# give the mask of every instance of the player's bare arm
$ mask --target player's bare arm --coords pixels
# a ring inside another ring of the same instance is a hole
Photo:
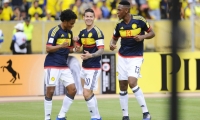
[[[92,53],[92,57],[97,57],[102,55],[104,51],[104,48],[99,48],[101,49],[97,49],[99,50],[94,53]]]
[[[139,42],[140,41],[144,40],[145,39],[150,39],[154,37],[155,35],[154,31],[151,29],[148,33],[144,35],[140,35],[134,36],[134,39]]]
[[[112,51],[118,47],[116,45],[118,40],[116,40],[112,38],[110,42],[110,50],[112,50]]]
[[[66,48],[70,45],[66,42],[62,43],[64,44],[54,46],[48,45],[46,45],[46,52],[48,53],[52,52],[56,52],[58,50],[62,48]]]
[[[104,51],[104,48],[99,48],[101,49],[97,49],[99,50],[94,53],[92,53],[92,54],[85,50],[84,49],[85,54],[82,54],[81,57],[84,61],[85,60],[91,58],[97,57],[102,55]]]

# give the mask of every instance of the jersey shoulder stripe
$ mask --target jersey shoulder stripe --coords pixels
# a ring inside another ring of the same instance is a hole
[[[143,17],[139,15],[133,15],[132,19],[133,18],[134,19],[143,21],[143,22],[147,23],[146,19]]]
[[[59,30],[59,26],[56,26],[52,31],[51,35],[53,38],[58,30]]]
[[[99,38],[103,37],[102,36],[101,30],[96,26],[94,28],[97,33],[98,37]]]

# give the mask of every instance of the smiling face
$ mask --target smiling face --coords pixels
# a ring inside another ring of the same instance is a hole
[[[84,15],[84,18],[83,18],[85,22],[86,25],[89,26],[93,25],[95,17],[94,13],[90,12],[86,12]]]
[[[76,20],[74,19],[72,19],[68,21],[63,21],[62,24],[64,28],[64,29],[71,30],[74,26]]]
[[[117,10],[117,14],[119,19],[124,19],[125,17],[129,12],[129,8],[124,6],[125,5],[120,5],[119,3]]]

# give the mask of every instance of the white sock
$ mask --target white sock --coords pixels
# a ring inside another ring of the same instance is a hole
[[[97,109],[96,118],[99,119],[100,119],[100,114],[98,109],[98,105],[96,97],[95,96],[93,97],[95,101],[95,105]]]
[[[95,118],[100,117],[99,112],[98,114],[98,109],[96,104],[97,104],[94,97],[94,93],[90,98],[86,100],[88,109],[90,113],[91,117],[91,118]]]
[[[148,108],[147,108],[146,104],[142,90],[137,86],[133,87],[135,88],[132,88],[133,93],[134,93],[137,100],[139,104],[142,109],[143,113],[148,112]]]
[[[50,119],[52,108],[52,99],[45,97],[44,102],[45,118],[45,120]]]
[[[58,115],[58,118],[64,118],[69,109],[69,108],[73,102],[73,99],[75,98],[70,97],[68,94],[64,97],[62,106],[60,111]]]
[[[127,91],[120,91],[120,103],[123,114],[123,116],[128,116],[128,96]]]

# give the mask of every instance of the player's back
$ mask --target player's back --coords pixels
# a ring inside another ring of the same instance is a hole
[[[50,30],[48,34],[48,38],[47,45],[54,46],[63,44],[64,42],[68,42],[69,44],[69,48],[61,48],[55,52],[49,52],[46,57],[44,65],[45,67],[50,66],[62,67],[66,67],[67,66],[66,61],[67,63],[67,58],[70,51],[69,50],[70,47],[73,47],[72,35],[73,36],[71,31],[70,30],[66,30],[66,31],[62,29],[60,25],[59,25],[55,27]]]

